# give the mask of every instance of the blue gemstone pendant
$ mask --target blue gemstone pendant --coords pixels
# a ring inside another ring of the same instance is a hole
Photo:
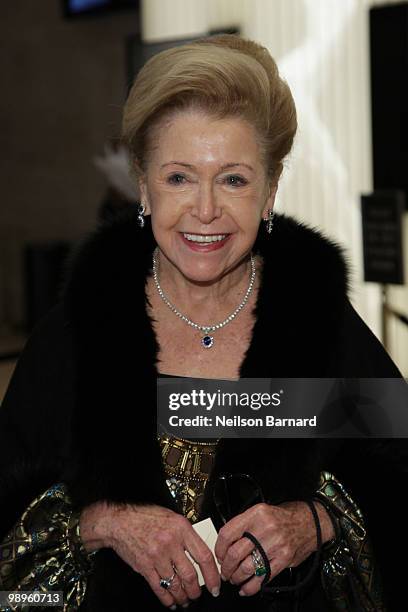
[[[202,346],[206,348],[210,348],[212,347],[214,343],[214,338],[208,334],[201,339]]]

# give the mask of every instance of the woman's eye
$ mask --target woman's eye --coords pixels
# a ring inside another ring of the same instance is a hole
[[[247,180],[244,178],[238,175],[228,175],[226,178],[227,184],[231,185],[232,186],[242,186],[247,184]]]
[[[168,177],[168,182],[172,184],[177,185],[183,184],[183,182],[185,179],[185,177],[183,175],[176,173]]]

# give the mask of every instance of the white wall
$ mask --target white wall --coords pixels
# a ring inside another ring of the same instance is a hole
[[[201,9],[200,18],[210,28],[240,25],[243,35],[255,39],[267,47],[278,62],[281,72],[288,82],[294,95],[299,115],[299,131],[294,149],[288,160],[279,191],[277,210],[283,211],[322,229],[345,247],[352,272],[352,301],[359,312],[377,335],[381,333],[381,296],[377,285],[363,282],[361,243],[360,194],[372,190],[370,123],[368,17],[369,5],[392,3],[388,0],[178,0],[177,6],[197,3],[206,7],[206,12]],[[392,356],[408,376],[408,330],[400,323],[393,321],[390,325],[390,348]],[[408,285],[392,288],[389,293],[391,302],[403,312],[408,313]],[[157,11],[156,20],[165,19],[165,12]],[[181,9],[177,16],[178,32],[183,13]],[[165,5],[171,0],[154,0],[157,5]],[[190,16],[186,21],[187,31],[191,20]]]

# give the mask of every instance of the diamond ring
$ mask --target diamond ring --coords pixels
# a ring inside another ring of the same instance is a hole
[[[172,576],[167,578],[162,578],[160,581],[160,585],[163,589],[168,590],[170,589],[173,582],[175,578],[176,574],[175,571]]]

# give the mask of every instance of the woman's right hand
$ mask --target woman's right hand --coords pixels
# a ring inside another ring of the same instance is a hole
[[[220,584],[220,576],[212,552],[193,528],[189,521],[183,516],[163,507],[154,505],[143,506],[129,505],[121,506],[98,502],[84,509],[81,514],[80,523],[81,537],[87,552],[103,547],[110,547],[129,565],[137,572],[144,576],[153,591],[164,605],[171,607],[178,605],[187,606],[189,601],[198,598],[201,593],[196,570],[186,555],[186,550],[199,565],[207,588],[215,597],[219,594]],[[173,564],[178,571],[170,589],[166,590],[160,586],[160,579],[173,576]]]

